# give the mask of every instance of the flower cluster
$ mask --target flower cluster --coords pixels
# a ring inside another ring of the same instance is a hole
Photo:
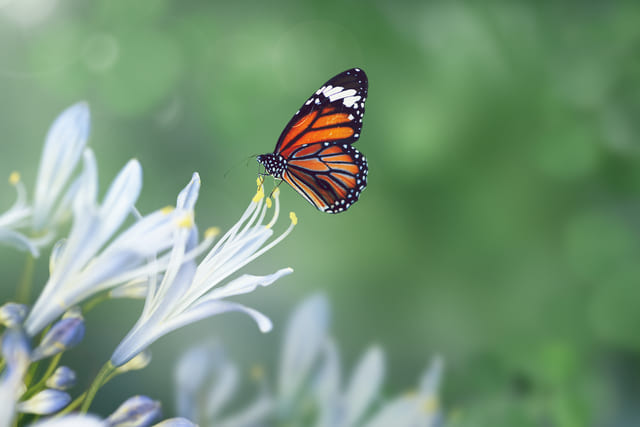
[[[296,214],[290,213],[291,224],[281,234],[273,236],[280,211],[278,192],[266,198],[260,179],[257,192],[236,224],[220,238],[216,229],[208,229],[200,240],[194,212],[201,184],[197,172],[178,195],[175,207],[164,208],[142,215],[134,208],[142,190],[142,168],[137,160],[130,160],[116,176],[102,199],[98,198],[97,165],[93,151],[86,147],[91,123],[87,103],[79,103],[67,109],[55,121],[47,135],[38,173],[33,200],[29,200],[26,189],[16,171],[8,179],[17,190],[17,200],[9,210],[0,216],[0,242],[27,251],[31,261],[40,256],[42,250],[57,240],[51,250],[48,279],[32,307],[28,307],[30,283],[23,281],[18,290],[21,301],[7,303],[0,307],[0,323],[4,329],[0,367],[0,427],[29,423],[41,416],[52,416],[35,423],[39,426],[150,426],[160,415],[160,403],[145,396],[131,397],[104,420],[87,414],[98,390],[116,375],[146,367],[150,361],[149,346],[169,332],[214,315],[230,311],[244,312],[254,319],[262,332],[271,330],[271,322],[263,313],[227,299],[271,284],[293,270],[286,267],[268,275],[236,275],[239,270],[280,242],[290,233],[297,222]],[[107,299],[120,297],[145,299],[139,319],[115,350],[88,390],[81,393],[71,393],[77,379],[74,370],[60,363],[63,354],[81,342],[85,334],[84,315],[96,304]],[[162,421],[158,426],[189,426],[194,424],[185,417]],[[60,240],[60,233],[70,221],[69,234]]]
[[[329,306],[325,296],[315,295],[302,302],[290,317],[283,344],[277,378],[274,386],[269,384],[261,368],[253,369],[253,375],[260,385],[253,402],[235,411],[227,410],[239,385],[239,368],[230,359],[218,342],[208,342],[187,350],[178,362],[175,375],[176,393],[176,405],[179,415],[193,420],[204,426],[245,427],[260,425],[307,425],[321,427],[352,427],[356,426],[375,427],[436,427],[444,424],[438,398],[438,390],[443,368],[441,357],[435,357],[420,378],[416,390],[390,399],[382,399],[381,393],[385,372],[384,354],[381,348],[375,345],[366,350],[345,385],[342,377],[337,345],[328,333],[329,317]]]
[[[241,269],[286,238],[298,222],[294,213],[289,213],[290,223],[278,236],[273,233],[281,213],[278,189],[266,198],[260,178],[258,189],[237,222],[222,236],[214,227],[200,235],[195,219],[195,207],[201,187],[200,176],[195,172],[172,205],[141,215],[135,207],[142,189],[142,168],[137,160],[130,160],[116,175],[102,200],[98,198],[97,162],[93,153],[87,146],[90,124],[88,104],[78,103],[58,116],[47,135],[32,201],[17,172],[11,173],[9,180],[17,191],[17,200],[0,218],[0,242],[27,252],[25,279],[18,287],[19,300],[0,306],[1,349],[0,368],[0,426],[73,427],[182,427],[213,425],[227,427],[274,425],[313,425],[318,427],[439,426],[443,424],[437,396],[443,362],[436,357],[420,379],[417,390],[391,399],[384,399],[381,392],[385,374],[384,352],[378,345],[368,348],[347,381],[342,379],[338,347],[329,334],[329,304],[323,296],[310,297],[297,308],[289,319],[276,378],[269,378],[260,367],[251,371],[259,386],[253,399],[247,404],[229,408],[240,383],[241,371],[217,342],[209,342],[186,351],[176,367],[177,417],[156,423],[161,416],[161,403],[146,396],[131,396],[105,418],[90,414],[91,404],[102,386],[118,375],[145,368],[151,362],[150,346],[169,332],[214,315],[236,310],[250,316],[264,333],[273,328],[269,318],[257,310],[228,299],[270,285],[293,270],[285,267],[264,275],[237,274]],[[139,318],[117,346],[88,389],[76,392],[76,371],[61,362],[66,352],[81,344],[87,330],[84,319],[93,306],[111,298],[133,298],[145,300]],[[37,257],[50,246],[49,277],[31,307],[29,273]]]

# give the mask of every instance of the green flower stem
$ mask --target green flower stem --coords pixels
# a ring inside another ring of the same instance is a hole
[[[87,302],[82,306],[82,311],[85,315],[87,313],[100,303],[109,299],[109,292],[104,292],[106,293],[99,294],[94,297]]]
[[[62,352],[53,357],[47,369],[43,375],[38,383],[33,386],[29,387],[28,391],[27,391],[22,399],[25,400],[31,397],[40,391],[45,388],[45,383],[53,373],[57,367],[62,356]]]
[[[99,388],[103,386],[109,380],[116,369],[109,360],[101,369],[88,391],[85,399],[80,410],[81,413],[86,413],[89,409],[92,402]]]
[[[29,252],[26,258],[23,272],[18,288],[16,292],[16,298],[18,303],[28,304],[29,302],[31,291],[35,266],[35,259]]]

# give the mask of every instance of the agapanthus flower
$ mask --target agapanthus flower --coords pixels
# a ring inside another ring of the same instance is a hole
[[[132,213],[142,185],[141,167],[136,160],[130,160],[114,180],[101,204],[96,203],[97,183],[97,173],[93,155],[88,149],[85,155],[82,185],[75,197],[73,206],[74,218],[69,237],[54,248],[50,261],[51,273],[48,281],[25,322],[27,332],[33,335],[41,330],[71,306],[75,305],[95,294],[136,279],[153,277],[168,266],[168,256],[164,256],[173,245],[175,230],[180,228],[183,214],[173,209],[164,208],[151,213],[139,219],[125,230],[113,237],[126,218]]]
[[[274,192],[275,204],[274,213],[270,222],[264,223],[270,201],[265,202],[263,183],[259,180],[259,190],[240,219],[217,243],[199,264],[190,255],[197,244],[197,231],[194,223],[186,221],[176,235],[168,266],[160,284],[156,286],[151,282],[142,314],[132,329],[115,350],[110,361],[115,366],[122,365],[162,336],[176,329],[213,315],[231,311],[244,312],[254,319],[262,332],[269,331],[272,326],[270,320],[260,312],[240,304],[224,300],[228,297],[252,292],[259,286],[268,286],[281,277],[292,272],[292,268],[285,268],[266,276],[243,275],[222,286],[218,285],[238,270],[277,244],[289,234],[297,221],[294,214],[290,214],[291,224],[284,233],[267,243],[273,232],[272,226],[276,223],[279,212],[278,193]],[[179,196],[177,210],[191,211],[197,199],[200,185],[199,177],[194,173],[194,180]]]
[[[238,366],[230,360],[220,343],[206,342],[188,349],[180,358],[175,373],[176,399],[176,410],[178,414],[202,425],[231,426],[238,427],[258,425],[268,417],[272,410],[272,398],[264,393],[264,387],[258,392],[258,396],[248,404],[230,413],[227,409],[239,387],[240,373]]]
[[[342,389],[338,351],[336,346],[333,342],[329,342],[326,347],[324,364],[320,367],[316,376],[314,387],[319,409],[319,415],[316,426],[321,427],[352,427],[361,425],[363,418],[371,409],[378,398],[384,377],[384,355],[382,349],[378,346],[373,346],[368,349],[357,364],[345,389]]]
[[[9,178],[9,182],[16,190],[17,195],[16,200],[9,210],[0,215],[0,242],[14,247],[21,250],[28,251],[34,256],[39,256],[38,241],[30,238],[21,229],[27,225],[32,212],[32,208],[27,203],[26,191],[20,179],[20,174],[14,171]]]
[[[57,225],[58,221],[65,215],[70,206],[70,200],[76,188],[72,185],[65,191],[68,185],[85,148],[90,129],[90,115],[88,105],[84,102],[80,102],[66,109],[54,122],[48,132],[40,161],[34,196],[32,222],[33,229],[38,232]]]
[[[278,376],[278,399],[280,416],[288,417],[296,403],[303,396],[302,389],[311,381],[312,369],[318,362],[329,337],[328,333],[330,314],[329,302],[324,295],[319,294],[308,298],[298,305],[290,316],[287,324],[283,341]]]
[[[436,427],[441,425],[442,419],[438,401],[438,388],[442,373],[442,360],[436,357],[427,372],[420,377],[418,390],[386,401],[381,394],[385,371],[384,354],[382,348],[376,345],[369,347],[355,367],[348,380],[344,382],[337,345],[328,333],[329,305],[324,295],[315,295],[302,302],[294,311],[288,320],[279,367],[278,387],[274,392],[265,381],[253,402],[229,413],[228,407],[237,388],[237,367],[225,354],[220,346],[200,345],[186,352],[177,367],[176,376],[177,409],[180,415],[190,415],[204,424],[226,427],[247,427],[259,425],[308,425],[318,427],[380,427],[384,426],[413,427]],[[222,395],[222,399],[209,397]]]
[[[45,142],[38,172],[33,203],[29,205],[25,188],[20,179],[20,175],[17,171],[10,174],[9,181],[16,189],[17,199],[11,208],[0,216],[0,241],[22,250],[27,250],[34,256],[39,256],[39,248],[50,243],[54,239],[57,228],[66,218],[70,209],[71,201],[79,184],[73,182],[72,177],[87,141],[90,123],[89,110],[86,103],[82,102],[70,107],[58,116],[49,130]]]
[[[438,394],[443,368],[443,360],[436,356],[421,377],[416,392],[407,393],[386,403],[365,423],[365,427],[385,427],[391,425],[402,427],[439,427],[444,425],[444,420],[441,412]]]

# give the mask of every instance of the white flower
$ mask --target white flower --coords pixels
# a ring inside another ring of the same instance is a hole
[[[56,224],[68,207],[69,198],[62,195],[81,157],[88,138],[90,127],[90,115],[88,106],[84,101],[67,108],[54,122],[48,132],[42,154],[35,189],[32,223],[34,231],[40,231]]]
[[[82,102],[70,107],[57,117],[48,132],[39,166],[33,206],[28,205],[26,191],[18,173],[13,171],[8,181],[17,189],[17,199],[13,206],[6,212],[0,216],[0,242],[6,243],[22,250],[27,250],[36,258],[39,254],[39,248],[48,244],[54,238],[56,229],[65,218],[69,210],[72,198],[77,190],[77,183],[71,185],[70,181],[87,141],[90,121],[88,105]],[[26,229],[34,236],[26,236]]]
[[[357,365],[344,392],[340,389],[340,371],[337,347],[332,342],[327,345],[324,365],[319,370],[315,385],[320,414],[317,424],[318,427],[344,427],[359,426],[364,416],[378,397],[384,379],[384,354],[380,346],[372,346],[365,353]]]
[[[241,311],[251,316],[263,332],[269,331],[272,325],[269,319],[257,311],[237,303],[223,300],[228,297],[252,292],[259,286],[268,286],[281,277],[292,272],[289,267],[267,276],[242,275],[223,286],[216,286],[238,270],[271,248],[288,235],[297,221],[294,214],[290,214],[292,222],[288,229],[281,235],[267,243],[273,232],[272,227],[276,222],[279,211],[279,200],[275,191],[275,212],[271,221],[267,225],[263,223],[270,201],[264,202],[264,191],[260,183],[258,192],[241,218],[220,240],[198,265],[191,255],[197,240],[195,226],[186,222],[176,236],[168,267],[158,287],[151,283],[142,314],[132,329],[115,350],[110,361],[115,366],[122,365],[162,336],[176,329],[213,315],[231,311]],[[199,180],[194,178],[193,186],[186,188],[179,197],[178,210],[191,210],[198,196]]]
[[[239,389],[239,371],[237,365],[229,360],[219,343],[207,342],[191,348],[184,353],[179,360],[175,371],[176,395],[176,406],[178,414],[203,425],[210,425],[235,427],[252,426],[258,425],[270,415],[273,406],[269,397],[262,390],[253,402],[231,414],[225,414],[226,407]]]
[[[293,407],[300,398],[302,389],[311,379],[312,368],[316,365],[323,349],[327,342],[330,313],[329,303],[324,295],[315,295],[308,298],[299,305],[291,315],[288,321],[284,337],[279,369],[278,386],[278,395],[280,416],[288,417]]]
[[[443,418],[439,407],[438,390],[442,375],[443,367],[443,362],[440,357],[436,357],[422,376],[419,383],[418,392],[401,396],[386,403],[382,407],[365,425],[365,427],[385,427],[391,425],[402,427],[435,427],[444,425]]]
[[[21,250],[29,251],[35,257],[39,255],[38,246],[42,243],[40,239],[32,239],[19,230],[27,226],[32,212],[31,208],[27,203],[26,189],[20,180],[20,176],[17,172],[13,172],[10,176],[9,183],[15,187],[17,194],[16,200],[10,209],[0,215],[0,242],[13,246]]]
[[[74,200],[74,220],[68,239],[54,248],[50,262],[50,277],[27,319],[25,325],[28,334],[34,335],[55,319],[70,306],[77,304],[96,293],[136,279],[153,277],[168,266],[168,256],[161,256],[173,245],[175,230],[180,228],[181,213],[168,209],[161,209],[143,217],[114,238],[114,234],[121,226],[126,217],[134,211],[134,205],[139,195],[142,183],[141,168],[136,160],[130,160],[114,180],[101,204],[96,203],[97,175],[94,157],[90,150],[86,150],[81,185]]]

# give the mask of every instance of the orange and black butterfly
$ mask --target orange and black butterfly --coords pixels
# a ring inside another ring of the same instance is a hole
[[[368,81],[364,70],[353,68],[337,75],[328,81],[313,94],[295,114],[284,129],[278,140],[274,152],[257,156],[257,160],[265,167],[266,173],[287,182],[307,200],[319,210],[329,213],[343,212],[356,202],[367,184],[368,167],[366,159],[358,150],[351,146],[360,136],[368,88]]]

